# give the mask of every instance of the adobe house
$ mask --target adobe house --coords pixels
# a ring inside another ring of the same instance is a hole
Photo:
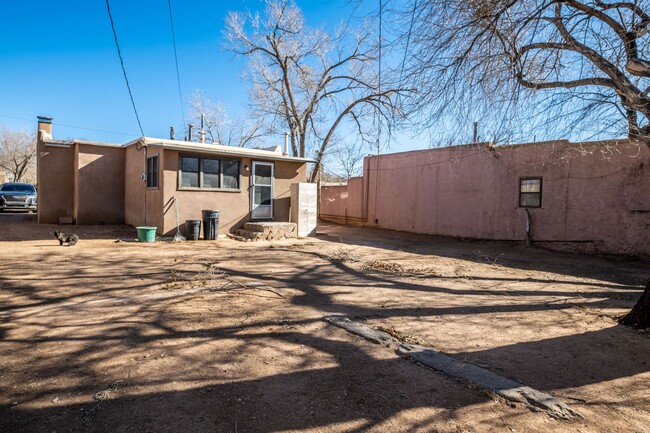
[[[174,234],[177,228],[174,199],[178,205],[180,226],[188,219],[201,219],[201,210],[219,210],[219,234],[231,232],[249,221],[290,221],[291,184],[306,181],[308,159],[289,156],[277,150],[251,149],[175,140],[142,137],[122,145],[80,140],[57,140],[52,137],[52,118],[38,117],[37,172],[39,191],[38,222],[49,224],[71,223],[80,225],[103,224],[127,224],[135,226],[156,226],[159,234],[166,235]]]

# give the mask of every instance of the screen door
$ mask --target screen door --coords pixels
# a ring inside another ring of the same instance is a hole
[[[273,219],[273,186],[274,168],[273,163],[261,162],[252,162],[251,193],[251,219]]]

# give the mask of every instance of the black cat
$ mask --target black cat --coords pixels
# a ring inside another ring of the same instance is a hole
[[[73,234],[66,234],[59,231],[54,231],[53,233],[54,237],[58,240],[61,246],[65,243],[67,243],[69,247],[74,245],[78,242],[79,238],[77,235]]]

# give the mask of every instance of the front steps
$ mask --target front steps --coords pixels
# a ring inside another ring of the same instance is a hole
[[[267,241],[291,238],[297,238],[297,226],[295,223],[281,222],[248,222],[244,224],[244,228],[236,230],[236,235],[247,240],[255,241],[260,240],[267,240]]]

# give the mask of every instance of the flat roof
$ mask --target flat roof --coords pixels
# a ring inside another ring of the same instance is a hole
[[[147,137],[141,137],[124,144],[119,144],[103,142],[96,142],[76,139],[72,140],[44,139],[43,142],[47,145],[65,147],[78,144],[104,147],[119,148],[124,148],[138,144],[145,146],[156,146],[165,149],[212,154],[227,155],[235,157],[245,157],[258,158],[270,160],[278,160],[302,163],[315,163],[316,161],[310,158],[292,157],[294,156],[284,155],[279,151],[264,149],[248,148],[202,143]]]
[[[295,157],[281,154],[281,152],[261,149],[249,148],[192,142],[177,140],[163,139],[147,137],[142,137],[123,145],[126,147],[137,144],[161,147],[165,149],[184,151],[191,151],[212,154],[228,155],[239,157],[253,157],[276,160],[280,160],[304,163],[315,163],[316,161],[310,158]]]

